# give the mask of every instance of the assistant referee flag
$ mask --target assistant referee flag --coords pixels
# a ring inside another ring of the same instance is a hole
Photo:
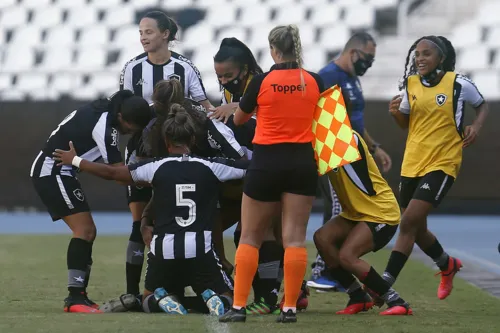
[[[322,93],[318,102],[315,110],[312,128],[315,138],[313,145],[318,166],[318,171],[319,175],[323,175],[334,169],[361,159],[355,139],[353,130],[348,117],[340,86],[335,85]]]

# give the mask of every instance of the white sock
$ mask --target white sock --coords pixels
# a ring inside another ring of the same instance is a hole
[[[237,306],[233,305],[232,307],[237,310],[239,310],[243,307],[240,306]]]
[[[296,313],[296,307],[283,307],[283,312],[285,312],[285,313],[289,311],[287,310],[292,310],[293,313]]]

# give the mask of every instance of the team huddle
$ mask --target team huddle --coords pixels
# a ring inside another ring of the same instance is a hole
[[[392,287],[416,243],[440,267],[441,281],[438,290],[439,300],[448,297],[453,289],[453,278],[462,266],[461,261],[448,255],[427,227],[427,214],[439,205],[459,173],[463,149],[474,142],[488,113],[488,106],[472,81],[455,72],[455,52],[451,42],[441,36],[425,36],[416,41],[409,50],[400,94],[390,101],[389,112],[399,127],[408,130],[398,200],[380,172],[391,168],[391,160],[365,129],[363,119],[364,103],[358,78],[368,70],[374,60],[376,44],[369,34],[359,33],[351,37],[340,56],[317,74],[304,70],[299,29],[294,25],[274,27],[268,35],[271,56],[275,63],[269,71],[262,71],[249,48],[237,38],[224,38],[217,53],[213,56],[215,72],[223,91],[220,106],[213,106],[206,96],[200,73],[189,59],[168,49],[177,32],[177,24],[163,12],[149,12],[140,20],[140,39],[145,52],[126,63],[120,78],[120,90],[107,99],[96,100],[70,113],[54,130],[33,163],[30,175],[36,190],[54,221],[62,219],[73,232],[67,255],[69,296],[64,301],[64,311],[91,313],[133,311],[151,313],[186,314],[194,312],[219,316],[219,322],[244,322],[248,315],[276,314],[278,323],[297,322],[296,312],[308,307],[306,229],[318,186],[334,208],[314,237],[323,272],[348,294],[347,306],[336,314],[354,314],[387,304],[381,315],[412,315],[411,306]],[[96,228],[87,201],[77,177],[77,172],[85,172],[126,186],[126,196],[133,220],[126,256],[126,293],[99,306],[87,296]],[[322,93],[334,85],[341,86],[361,159],[333,170],[319,178],[312,142],[315,138],[312,129],[313,113]],[[362,256],[385,247],[399,228],[399,234],[384,273],[380,275]],[[234,263],[224,254],[223,231],[236,225],[234,240],[236,251]],[[473,106],[477,114],[473,124],[464,127],[464,103]],[[123,161],[119,146],[119,134],[130,134]],[[140,285],[145,252],[147,267],[142,291]],[[247,304],[251,288],[254,293],[253,302]],[[283,282],[284,296],[277,299]],[[189,286],[194,293],[184,293]],[[104,163],[94,163],[102,157]]]

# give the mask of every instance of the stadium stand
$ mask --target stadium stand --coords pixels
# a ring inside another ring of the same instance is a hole
[[[109,94],[118,88],[119,72],[126,61],[142,52],[138,32],[138,22],[142,14],[153,9],[161,9],[176,19],[181,27],[179,42],[174,43],[173,50],[189,56],[201,71],[209,97],[215,99],[219,98],[219,89],[213,69],[212,57],[223,37],[234,36],[242,39],[253,49],[263,69],[268,69],[272,64],[268,49],[267,34],[272,27],[279,24],[297,24],[301,30],[306,69],[317,71],[340,52],[346,40],[354,31],[365,30],[374,34],[378,43],[377,56],[373,67],[362,80],[366,98],[385,100],[397,92],[397,83],[402,74],[406,53],[413,40],[423,34],[443,34],[451,39],[458,51],[457,69],[473,78],[488,99],[498,99],[500,95],[500,2],[491,0],[437,0],[198,0],[0,0],[0,96],[1,100],[42,99],[57,99],[65,95],[80,99],[87,99]]]

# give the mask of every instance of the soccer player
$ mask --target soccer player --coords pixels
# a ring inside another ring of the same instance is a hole
[[[438,206],[458,176],[462,161],[462,150],[475,142],[488,113],[488,107],[483,97],[473,82],[465,76],[455,73],[456,54],[452,42],[441,36],[424,36],[416,41],[409,50],[406,60],[404,76],[400,89],[404,89],[403,95],[394,97],[390,104],[389,111],[399,126],[409,131],[401,171],[400,194],[400,204],[403,211],[399,234],[383,276],[392,285],[399,275],[412,251],[415,242],[432,259],[440,269],[441,279],[437,294],[439,299],[444,299],[451,293],[453,286],[453,278],[462,266],[461,261],[448,255],[443,249],[436,237],[427,229],[427,215]],[[476,117],[472,124],[464,128],[464,103],[470,104],[476,111]]]
[[[203,105],[208,109],[211,105],[207,98],[199,72],[189,59],[169,49],[170,43],[175,40],[178,30],[177,24],[162,11],[153,11],[146,14],[141,20],[139,26],[140,41],[143,46],[145,52],[128,61],[123,68],[120,78],[120,89],[132,90],[135,95],[143,97],[151,104],[154,86],[161,80],[175,79],[180,81],[184,87],[185,97],[190,97]],[[144,208],[151,198],[151,188],[131,185],[127,189],[127,199],[132,216],[134,222],[127,247],[126,266],[127,293],[138,294],[140,280],[144,259],[144,246],[140,232],[140,221]],[[130,139],[127,145],[126,156],[127,164],[137,163],[138,148],[141,144],[141,134],[139,133]]]
[[[375,252],[382,248],[391,240],[397,229],[400,221],[400,212],[397,201],[391,189],[380,173],[378,168],[368,149],[367,145],[360,135],[355,132],[355,138],[361,156],[360,160],[333,170],[328,173],[329,180],[342,206],[342,212],[323,225],[314,235],[314,241],[332,276],[347,292],[349,296],[349,301],[345,309],[337,312],[337,314],[354,314],[368,310],[373,307],[374,303],[370,296],[362,288],[355,276],[369,288],[381,296],[388,304],[389,308],[380,314],[385,315],[407,315],[413,313],[409,306],[367,262],[360,259],[365,253]]]
[[[371,35],[365,32],[361,32],[353,35],[347,42],[342,52],[339,57],[327,65],[318,72],[324,83],[327,88],[337,85],[341,87],[349,118],[353,129],[361,135],[367,144],[370,152],[380,164],[383,172],[388,172],[392,165],[392,162],[390,157],[371,136],[366,129],[364,121],[365,103],[359,77],[363,76],[370,67],[374,61],[376,49],[376,45],[375,41]],[[341,209],[337,196],[330,185],[327,175],[320,178],[320,189],[325,202],[324,223],[340,213]],[[328,275],[328,271],[323,271],[324,267],[324,263],[319,255],[313,265],[312,275],[308,285],[311,287],[319,289],[329,289],[338,288],[336,282],[331,279]]]
[[[216,189],[221,181],[243,178],[248,162],[217,158],[213,159],[206,159],[190,156],[197,134],[197,127],[186,108],[193,108],[189,102],[182,105],[173,104],[163,125],[164,141],[169,153],[167,158],[142,161],[133,165],[112,168],[85,160],[77,156],[72,145],[70,151],[55,150],[54,157],[65,165],[74,165],[82,170],[102,178],[129,183],[150,184],[154,190],[153,202],[154,226],[148,259],[143,306],[151,312],[163,311],[169,313],[186,314],[187,312],[181,301],[185,285],[190,285],[197,294],[202,296],[211,314],[221,315],[231,304],[231,281],[222,270],[212,247],[212,234],[218,194]]]
[[[103,161],[114,166],[122,165],[122,158],[119,149],[119,134],[127,134],[141,131],[151,119],[151,115],[148,104],[143,98],[135,96],[129,91],[119,91],[109,99],[97,100],[74,111],[65,118],[50,135],[42,150],[35,159],[30,172],[34,187],[54,221],[62,219],[74,233],[69,245],[67,255],[68,279],[69,296],[65,299],[64,312],[97,312],[97,305],[88,299],[86,291],[89,279],[92,262],[92,248],[96,235],[96,228],[84,193],[76,176],[77,168],[73,167],[56,165],[52,157],[53,150],[67,148],[68,142],[73,141],[76,152],[88,160],[97,160],[102,157]]]
[[[255,135],[256,121],[255,117],[250,118],[245,124],[237,127],[234,123],[234,113],[251,80],[254,76],[263,73],[250,49],[242,42],[235,38],[223,38],[220,47],[214,58],[214,65],[216,74],[223,89],[221,102],[221,106],[212,110],[210,118],[222,120],[233,130],[236,139],[245,150],[247,159],[252,159],[253,147],[252,141]],[[247,314],[263,314],[280,313],[277,304],[277,299],[282,280],[283,248],[282,244],[276,240],[275,233],[280,233],[281,218],[274,217],[275,225],[269,228],[259,251],[259,264],[257,272],[252,284],[254,292],[254,301],[246,307]],[[241,216],[241,202],[243,191],[243,183],[238,181],[225,183],[221,192],[220,203],[224,230],[240,220]],[[303,289],[296,306],[302,310],[308,306],[307,290]],[[239,223],[234,234],[234,243],[237,248],[241,235],[241,227]],[[222,229],[219,236],[222,237]]]
[[[254,149],[250,167],[245,179],[241,221],[242,233],[235,260],[235,296],[233,308],[218,320],[222,322],[242,322],[246,320],[245,308],[252,282],[258,267],[259,252],[265,233],[269,228],[274,214],[282,208],[282,237],[285,250],[284,259],[285,303],[278,318],[278,322],[296,322],[296,306],[307,264],[307,252],[305,246],[305,238],[308,221],[317,186],[317,167],[311,143],[313,139],[311,127],[315,107],[323,88],[322,80],[315,74],[302,70],[302,50],[298,28],[292,25],[273,28],[268,37],[271,55],[276,63],[269,72],[254,76],[240,102],[234,117],[234,124],[240,125],[248,121],[255,111],[258,119],[255,136],[253,140]]]

